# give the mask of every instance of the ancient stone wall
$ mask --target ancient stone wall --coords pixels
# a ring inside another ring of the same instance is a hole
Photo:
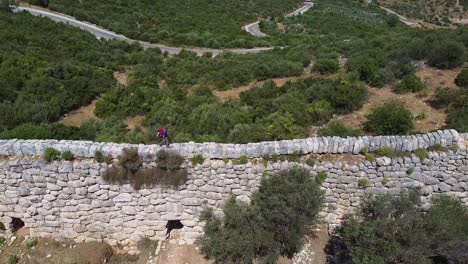
[[[442,152],[429,152],[429,159],[420,160],[416,155],[399,158],[381,157],[372,162],[365,159],[363,155],[345,154],[304,154],[299,162],[262,160],[259,154],[250,151],[248,147],[242,147],[250,158],[246,164],[236,164],[228,157],[237,157],[244,152],[236,150],[235,155],[219,156],[208,158],[202,163],[194,166],[188,158],[183,165],[188,171],[188,181],[179,187],[171,188],[160,187],[148,189],[135,190],[129,185],[113,185],[105,182],[101,177],[110,165],[98,162],[89,157],[98,149],[117,155],[125,145],[75,142],[39,141],[1,141],[0,152],[4,155],[0,160],[0,222],[8,223],[14,218],[20,218],[31,231],[32,236],[66,238],[79,241],[102,240],[126,250],[142,237],[162,239],[166,236],[168,221],[177,220],[183,224],[182,232],[187,242],[191,242],[203,232],[202,224],[199,220],[199,212],[208,205],[221,212],[224,202],[232,195],[248,203],[252,194],[258,189],[262,176],[266,173],[272,173],[295,166],[303,166],[314,174],[324,171],[328,176],[323,184],[325,192],[325,206],[322,214],[324,222],[332,226],[339,224],[345,214],[352,212],[365,194],[397,194],[411,187],[421,187],[425,203],[434,194],[444,193],[455,196],[468,205],[468,154],[464,140],[467,136],[451,131],[435,133],[441,136],[433,141],[445,145],[458,144],[458,150],[453,149]],[[316,153],[314,142],[318,142],[317,149],[328,146],[332,153],[339,152],[342,146],[346,146],[347,153],[357,145],[336,143],[336,140],[312,139],[287,141],[272,144],[282,146],[273,153],[292,153],[299,149],[306,153]],[[48,163],[39,156],[44,147],[53,146],[62,150],[71,150],[79,157],[73,161],[55,161]],[[366,137],[369,141],[358,139],[341,139],[337,142],[362,142],[371,149],[375,149],[374,138]],[[155,153],[159,147],[138,145],[138,149]],[[144,166],[153,167],[158,164],[147,156]],[[368,186],[359,186],[360,179],[368,179]],[[311,167],[305,161],[311,158],[318,161]],[[428,139],[421,144],[430,145],[432,136],[421,136]],[[200,144],[209,148],[201,154],[210,153],[212,144]],[[185,151],[184,156],[191,156],[201,152]],[[389,137],[391,142],[401,142],[398,137]],[[409,143],[421,146],[418,139]],[[196,146],[193,142],[182,146]],[[223,144],[214,144],[219,147],[224,150]],[[258,143],[264,147],[271,143]],[[183,147],[173,147],[173,152]],[[442,135],[451,135],[442,140]],[[76,152],[79,148],[86,151]],[[406,145],[398,149],[407,149]],[[264,148],[259,153],[265,154]],[[380,142],[387,142],[380,138]]]

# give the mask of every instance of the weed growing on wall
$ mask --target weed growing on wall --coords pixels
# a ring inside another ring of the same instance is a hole
[[[160,151],[157,155],[157,167],[143,167],[143,162],[136,149],[124,149],[122,155],[118,157],[118,162],[111,165],[104,174],[103,177],[106,181],[116,184],[122,184],[129,183],[137,190],[145,187],[149,188],[156,185],[167,186],[178,186],[184,184],[187,179],[187,173],[186,169],[181,167],[184,161],[183,157],[175,153],[164,151]]]

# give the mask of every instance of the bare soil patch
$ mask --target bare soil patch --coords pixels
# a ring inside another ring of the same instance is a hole
[[[448,70],[441,70],[434,68],[428,67],[423,65],[419,65],[416,75],[421,78],[421,79],[429,90],[432,91],[439,87],[446,87],[455,88],[456,86],[454,81],[457,76],[461,71],[461,68],[459,68]]]
[[[130,83],[129,78],[129,73],[128,71],[118,72],[117,71],[113,73],[114,77],[117,81],[119,83],[126,86]]]
[[[0,263],[8,263],[8,258],[13,255],[16,255],[19,259],[19,264],[41,264],[45,263],[58,264],[99,264],[108,262],[113,257],[113,252],[110,246],[104,243],[94,242],[76,244],[69,242],[58,242],[52,239],[39,239],[37,245],[30,249],[25,244],[23,238],[17,238],[10,246],[6,245],[2,248],[2,254],[0,254]]]
[[[94,113],[98,99],[95,99],[92,103],[86,106],[83,106],[76,110],[70,113],[65,115],[62,119],[57,122],[60,124],[62,124],[66,126],[79,127],[84,123],[88,121],[98,121],[100,120]]]
[[[124,123],[127,125],[128,129],[132,129],[131,130],[139,128],[142,129],[144,129],[143,125],[145,118],[145,116],[143,115],[136,115],[138,116],[128,117],[124,119]]]

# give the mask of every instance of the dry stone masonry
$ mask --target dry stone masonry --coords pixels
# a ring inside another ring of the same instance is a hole
[[[432,195],[443,193],[455,196],[468,205],[468,153],[466,147],[467,134],[460,135],[453,129],[421,135],[397,137],[319,138],[273,142],[266,142],[243,145],[206,143],[202,144],[189,143],[173,145],[171,149],[187,158],[183,166],[187,168],[189,175],[186,184],[173,188],[156,188],[135,190],[129,185],[113,185],[105,182],[101,177],[109,165],[93,160],[95,150],[118,157],[123,148],[137,147],[141,156],[146,158],[144,166],[153,167],[157,165],[148,155],[157,153],[161,147],[155,146],[69,141],[28,141],[22,140],[0,141],[0,221],[7,224],[14,218],[19,218],[31,229],[31,236],[65,238],[80,241],[103,240],[116,247],[127,250],[142,238],[163,239],[168,235],[168,227],[175,222],[182,224],[182,233],[188,243],[192,242],[203,232],[203,224],[199,219],[199,214],[204,207],[212,207],[221,212],[224,203],[231,194],[248,203],[252,194],[258,189],[262,176],[266,173],[272,173],[298,165],[309,169],[312,173],[327,172],[328,176],[322,186],[326,193],[323,220],[332,227],[338,225],[345,214],[352,212],[358,205],[362,197],[367,194],[397,194],[409,188],[420,187],[427,202]],[[362,155],[353,155],[366,146],[371,152],[386,145],[400,151],[410,151],[419,148],[426,148],[437,144],[448,146],[458,143],[458,151],[429,152],[429,159],[420,160],[417,156],[398,158],[381,157],[372,162],[365,160]],[[311,167],[302,162],[298,163],[285,161],[265,162],[261,157],[267,154],[289,154],[303,152],[303,160],[312,152],[316,155],[345,153],[354,158],[352,162],[320,162]],[[77,160],[47,162],[41,157],[46,147],[53,147],[62,151],[69,150],[75,154]],[[188,158],[200,153],[206,158],[202,164],[193,165]],[[234,164],[230,158],[237,158],[246,154],[250,160],[245,164]],[[369,184],[365,187],[359,185],[360,179],[367,179]]]

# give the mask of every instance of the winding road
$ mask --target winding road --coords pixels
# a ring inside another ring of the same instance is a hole
[[[244,30],[250,34],[257,37],[264,37],[268,36],[268,35],[262,32],[261,33],[259,22],[260,24],[260,21],[256,21],[243,27]],[[314,6],[314,3],[313,3],[309,1],[305,1],[302,7],[301,7],[286,15],[286,17],[290,17],[300,15],[304,13]]]
[[[46,17],[52,20],[78,27],[93,34],[98,38],[109,39],[114,39],[130,43],[139,43],[144,49],[151,48],[159,48],[162,52],[166,52],[170,54],[177,54],[184,50],[192,51],[193,52],[200,56],[209,53],[211,53],[214,57],[225,51],[231,52],[237,54],[246,54],[257,53],[274,49],[271,47],[259,47],[248,49],[220,49],[198,48],[187,48],[168,46],[167,45],[150,43],[145,41],[135,40],[129,38],[125,36],[103,28],[91,23],[77,20],[76,18],[63,14],[33,7],[17,6],[12,6],[12,12],[28,12],[33,15]],[[244,30],[253,35],[259,37],[267,36],[266,34],[260,31],[259,25],[260,21],[258,21],[243,27]],[[313,3],[309,2],[305,2],[304,5],[286,16],[293,16],[302,14],[312,7]]]

